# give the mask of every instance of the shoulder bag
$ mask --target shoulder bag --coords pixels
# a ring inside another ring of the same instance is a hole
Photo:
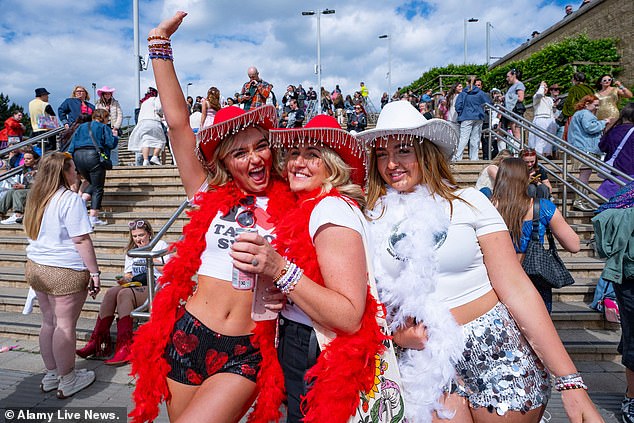
[[[95,140],[93,135],[91,126],[91,122],[89,122],[88,129],[91,140],[98,154],[101,165],[107,170],[113,170],[113,164],[111,160],[105,153],[98,145]]]
[[[548,288],[561,288],[570,285],[574,283],[574,279],[559,256],[555,245],[554,238],[548,225],[546,228],[546,233],[548,240],[549,248],[545,249],[539,239],[540,204],[538,198],[533,204],[533,215],[531,236],[522,265],[523,269],[532,281],[536,285]]]

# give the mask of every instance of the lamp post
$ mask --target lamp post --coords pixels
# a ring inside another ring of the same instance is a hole
[[[476,18],[471,18],[469,19],[464,19],[464,65],[468,64],[467,63],[467,24],[470,23],[478,22],[480,20]]]
[[[320,39],[320,15],[322,14],[326,15],[335,13],[335,9],[328,9],[322,10],[318,9],[317,11],[306,11],[302,12],[302,16],[311,16],[316,15],[317,19],[317,64],[316,68],[317,76],[318,106],[318,113],[321,114],[322,112],[321,99],[321,62]]]
[[[388,95],[390,98],[392,94],[391,91],[392,81],[391,62],[392,58],[391,47],[391,38],[390,34],[384,34],[377,37],[380,39],[387,39],[388,41]]]
[[[189,86],[193,85],[193,83],[192,82],[188,82],[186,86],[186,98],[189,97],[188,90],[189,92]]]
[[[93,98],[96,103],[97,94],[96,96],[96,87],[97,85],[94,81],[91,85],[93,90]]]
[[[135,70],[135,90],[136,99],[135,108],[140,106],[140,81],[141,61],[141,57],[139,53],[139,0],[133,0],[133,20],[134,32],[133,36],[134,50],[135,64],[134,62]]]

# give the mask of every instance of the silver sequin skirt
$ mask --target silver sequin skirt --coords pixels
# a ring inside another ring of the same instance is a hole
[[[485,314],[463,326],[463,332],[465,336],[465,347],[462,358],[456,365],[456,375],[455,385],[452,390],[469,400],[471,407],[476,408],[484,407],[491,411],[503,416],[507,411],[519,411],[523,413],[547,404],[551,390],[549,374],[524,337],[504,304],[499,303]]]

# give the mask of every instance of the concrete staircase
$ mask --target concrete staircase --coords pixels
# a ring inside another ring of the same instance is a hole
[[[103,208],[108,225],[96,228],[93,238],[103,276],[104,288],[115,285],[114,276],[122,273],[125,246],[128,239],[128,222],[140,218],[149,220],[157,232],[186,197],[175,166],[130,167],[125,164],[134,162],[133,156],[122,149],[120,156],[123,165],[108,172]],[[576,279],[575,284],[555,292],[552,318],[568,350],[574,358],[584,360],[602,360],[615,361],[618,357],[616,350],[620,334],[619,326],[605,322],[602,315],[588,308],[587,304],[592,300],[595,285],[603,267],[603,262],[598,259],[590,246],[582,242],[582,250],[574,255],[561,251],[561,255]],[[34,339],[38,336],[40,317],[38,308],[30,315],[20,315],[28,287],[24,281],[24,268],[26,239],[21,225],[0,225],[0,242],[3,246],[0,252],[0,336],[18,339]],[[452,165],[460,186],[473,186],[481,169],[489,162],[468,160]],[[101,295],[96,301],[89,298],[84,307],[78,326],[78,338],[80,342],[88,339],[98,312]],[[571,212],[568,220],[583,240],[589,240],[593,234],[590,218],[593,213]],[[172,242],[178,239],[188,218],[183,214],[167,234],[166,241]],[[555,183],[553,196],[558,197],[559,188]]]

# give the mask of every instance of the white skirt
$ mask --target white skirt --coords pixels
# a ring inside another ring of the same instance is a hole
[[[530,132],[528,139],[528,146],[535,149],[538,153],[550,155],[552,152],[552,145],[541,137]],[[556,135],[558,126],[554,118],[550,117],[535,117],[532,123],[547,132],[553,135]]]
[[[158,121],[154,120],[141,120],[134,128],[129,138],[128,145],[128,151],[140,151],[143,147],[154,148],[164,148],[166,141],[166,139],[162,124]]]

